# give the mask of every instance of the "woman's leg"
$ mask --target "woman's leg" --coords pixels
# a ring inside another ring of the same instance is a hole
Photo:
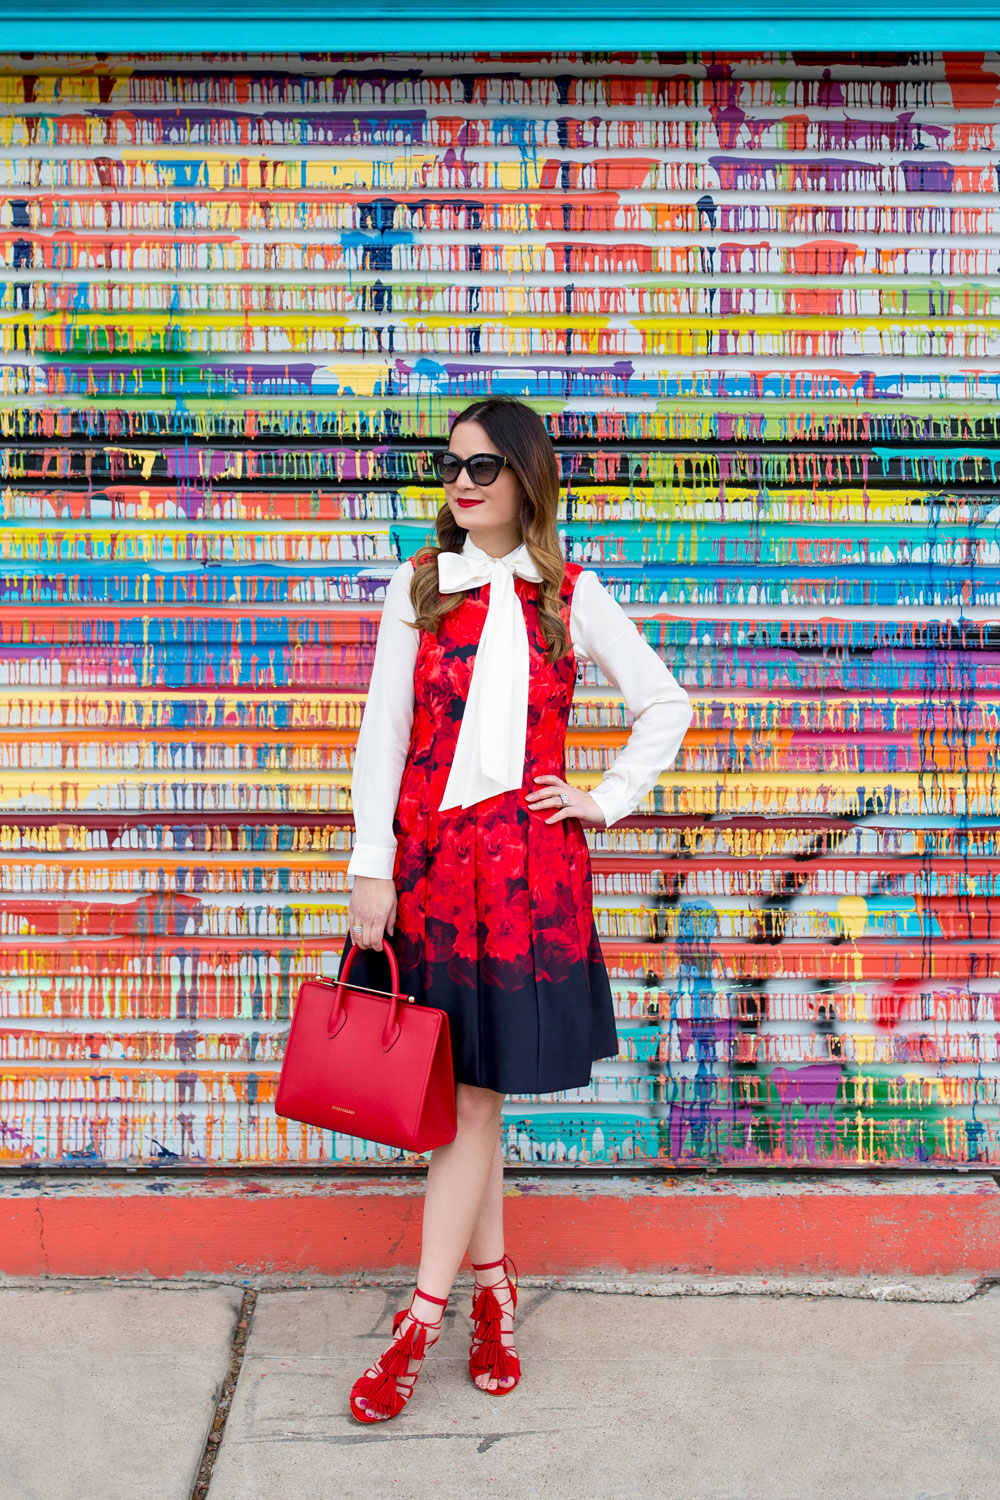
[[[500,1153],[499,1128],[504,1094],[459,1083],[456,1087],[457,1127],[455,1139],[431,1152],[423,1210],[421,1258],[416,1281],[420,1291],[441,1298],[449,1296],[455,1275],[470,1244],[489,1261],[498,1257],[485,1251],[497,1245],[502,1256],[502,1159]],[[415,1292],[410,1305],[415,1318],[438,1323],[443,1309]],[[410,1356],[405,1373],[396,1379],[406,1381],[406,1398],[412,1387],[408,1378],[418,1373],[422,1356]],[[362,1410],[367,1406],[369,1392],[377,1371],[372,1368],[361,1380],[370,1382],[367,1389],[355,1387]],[[483,1376],[476,1383],[496,1385],[496,1381]],[[491,1279],[495,1273],[482,1273]]]
[[[469,1259],[475,1263],[484,1264],[501,1258],[504,1254],[503,1211],[503,1145],[498,1131],[495,1143],[494,1157],[486,1181],[483,1194],[470,1236],[468,1247]]]
[[[432,1151],[427,1177],[423,1211],[421,1257],[416,1281],[421,1290],[439,1297],[448,1296],[478,1220],[488,1187],[495,1179],[503,1094],[460,1083],[456,1084],[457,1130],[454,1140]],[[427,1310],[433,1306],[415,1297],[414,1311],[421,1316],[435,1316]]]
[[[493,1266],[494,1262],[503,1260],[505,1248],[503,1222],[503,1145],[499,1132],[496,1138],[494,1155],[477,1215],[472,1230],[468,1247],[470,1260],[475,1264],[491,1268],[475,1272],[477,1285],[500,1287],[505,1278],[505,1265]],[[499,1293],[502,1298],[501,1340],[508,1348],[513,1348],[513,1310],[510,1306],[509,1294]],[[510,1377],[498,1378],[484,1373],[475,1377],[475,1383],[485,1390],[510,1383]]]
[[[456,1087],[457,1127],[455,1139],[431,1152],[423,1210],[421,1258],[416,1281],[420,1291],[439,1298],[447,1298],[468,1245],[490,1175],[494,1171],[503,1094],[458,1083]],[[365,1372],[352,1390],[363,1413],[367,1410],[372,1390],[376,1391],[374,1411],[380,1420],[396,1413],[373,1383],[384,1367],[381,1363]],[[401,1397],[407,1400],[423,1356],[413,1354],[407,1362],[405,1372],[396,1376],[391,1406]],[[437,1325],[444,1309],[415,1292],[409,1306],[414,1318]],[[400,1337],[416,1325],[412,1320],[400,1324]],[[405,1382],[405,1389],[400,1393],[399,1382]],[[359,1420],[372,1420],[370,1413]]]

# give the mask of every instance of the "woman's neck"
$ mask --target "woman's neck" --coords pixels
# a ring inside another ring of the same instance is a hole
[[[515,534],[494,532],[477,535],[467,531],[467,535],[475,546],[488,555],[495,558],[505,557],[521,545],[523,538],[519,533]]]

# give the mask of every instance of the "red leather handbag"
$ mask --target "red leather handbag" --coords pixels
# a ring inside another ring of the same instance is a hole
[[[382,941],[389,964],[392,993],[348,984],[348,975],[358,947],[351,946],[336,981],[310,977],[300,984],[280,1074],[274,1107],[277,1115],[411,1151],[424,1152],[453,1139],[456,1133],[455,1083],[447,1013],[399,993],[398,962],[387,938]]]

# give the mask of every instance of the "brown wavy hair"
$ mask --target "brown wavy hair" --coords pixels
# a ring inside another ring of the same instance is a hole
[[[560,470],[554,447],[542,419],[532,408],[515,398],[498,396],[474,402],[459,413],[449,427],[449,440],[459,422],[475,420],[484,428],[495,447],[506,457],[520,482],[523,496],[519,520],[522,538],[541,575],[538,598],[539,626],[547,647],[546,658],[551,664],[570,650],[567,625],[559,595],[565,569],[557,527],[560,484]],[[414,572],[409,591],[415,615],[414,628],[436,633],[443,618],[464,600],[465,591],[443,595],[438,590],[437,556],[442,552],[460,552],[468,532],[457,524],[446,501],[439,510],[435,522],[437,545],[424,547],[413,557]]]

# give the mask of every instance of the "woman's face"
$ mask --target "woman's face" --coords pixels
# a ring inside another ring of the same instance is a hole
[[[463,468],[454,482],[444,485],[446,501],[457,524],[469,532],[475,543],[481,535],[495,539],[509,537],[516,546],[520,537],[520,517],[524,494],[521,484],[509,462],[500,471],[496,479],[485,486],[474,482],[467,468]],[[473,420],[458,422],[452,430],[448,446],[449,451],[464,459],[484,453],[501,454],[480,423]]]

